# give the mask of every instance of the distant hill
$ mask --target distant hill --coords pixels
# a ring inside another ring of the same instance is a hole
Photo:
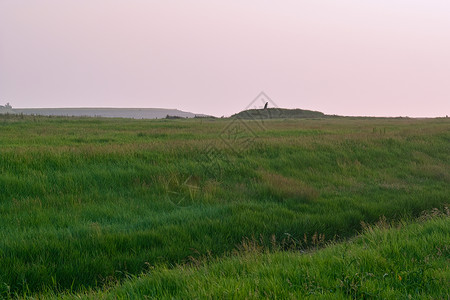
[[[184,118],[205,117],[205,115],[182,111],[175,109],[149,108],[34,108],[18,109],[14,108],[3,112],[28,115],[58,116],[76,116],[99,117],[124,118],[145,119],[158,119],[165,118],[168,116]]]
[[[319,111],[304,110],[302,109],[294,109],[272,108],[266,109],[255,109],[245,110],[231,116],[231,118],[250,119],[270,119],[291,118],[319,118],[330,117]]]

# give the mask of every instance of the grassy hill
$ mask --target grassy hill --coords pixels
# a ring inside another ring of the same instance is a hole
[[[294,109],[272,108],[265,109],[255,109],[245,110],[231,116],[231,118],[236,118],[253,120],[266,119],[275,119],[298,118],[324,118],[329,116],[321,112],[317,111],[306,110],[300,109]]]
[[[206,260],[219,268],[228,264],[240,267],[233,255],[257,242],[259,252],[279,251],[280,267],[306,260],[299,253],[327,245],[331,241],[343,242],[340,247],[357,247],[345,242],[363,230],[362,222],[373,224],[384,215],[388,221],[418,217],[424,209],[442,208],[450,202],[450,155],[448,148],[450,137],[450,121],[446,119],[349,119],[345,118],[266,120],[261,128],[257,120],[213,119],[146,120],[89,118],[40,117],[0,115],[0,297],[78,293],[88,289],[102,289],[123,284],[126,289],[129,277],[154,270],[171,269],[181,264],[184,269],[162,274],[162,292],[177,296],[197,287],[203,270],[189,269],[193,262]],[[264,266],[264,257],[256,256],[248,260],[262,267],[258,275],[262,283],[272,281],[276,284],[293,280],[275,267]],[[448,251],[431,240],[423,240],[425,252],[411,252],[412,259],[436,255],[435,244],[448,259]],[[444,274],[433,264],[424,282],[434,289]],[[230,281],[229,291],[242,281],[244,292],[252,290],[251,275],[243,271],[239,281]],[[385,283],[373,283],[369,291],[390,287],[394,294],[401,290],[387,279]],[[378,260],[374,249],[362,257],[362,269],[366,260]],[[173,284],[165,276],[185,279],[187,284],[178,291],[177,278]],[[354,265],[353,259],[343,255],[341,264]],[[223,287],[209,290],[222,296]],[[191,272],[193,280],[189,281],[183,272]],[[280,296],[290,292],[280,286]],[[388,256],[390,240],[384,240]],[[218,274],[211,274],[211,283],[218,278]],[[425,295],[437,295],[424,288]],[[209,292],[198,290],[199,297]],[[393,260],[392,265],[407,263]],[[402,253],[409,248],[396,248]],[[350,276],[345,284],[353,284]],[[423,232],[432,235],[432,228]]]
[[[231,257],[210,260],[206,262],[200,261],[195,264],[179,266],[173,269],[158,267],[146,274],[100,292],[92,291],[64,298],[89,299],[229,299],[359,299],[444,299],[450,297],[448,286],[450,275],[449,261],[450,253],[450,215],[444,214],[444,216],[423,222],[397,225],[392,227],[385,223],[366,228],[361,236],[346,243],[330,244],[324,249],[310,251],[306,253],[288,251],[262,252],[263,246],[256,241],[239,253]],[[55,294],[47,296],[52,298]]]

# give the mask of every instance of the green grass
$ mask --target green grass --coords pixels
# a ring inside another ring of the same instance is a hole
[[[450,121],[446,119],[365,119],[357,118],[302,120],[266,120],[263,125],[249,121],[237,123],[238,134],[231,137],[223,133],[232,120],[143,120],[9,116],[0,116],[0,296],[37,294],[51,290],[62,292],[99,288],[162,265],[168,268],[194,260],[207,254],[213,259],[230,255],[246,239],[256,237],[270,251],[272,239],[290,241],[308,239],[307,243],[295,245],[296,249],[308,249],[314,236],[321,236],[322,243],[354,237],[362,228],[361,221],[371,224],[383,216],[393,220],[418,216],[423,210],[442,207],[450,201]],[[208,149],[213,149],[220,155],[213,159]],[[292,248],[292,242],[286,242],[285,249]]]
[[[260,298],[277,299],[445,299],[450,296],[448,285],[450,281],[450,215],[422,222],[397,225],[393,227],[384,224],[366,227],[362,235],[349,242],[329,245],[324,249],[305,253],[293,252],[264,252],[258,242],[247,244],[243,251],[234,256],[195,264],[181,266],[171,269],[164,267],[156,267],[146,274],[99,292],[89,291],[76,295],[77,299],[214,299],[256,299]],[[67,295],[61,298],[76,298],[73,296]],[[46,297],[54,298],[55,294]]]

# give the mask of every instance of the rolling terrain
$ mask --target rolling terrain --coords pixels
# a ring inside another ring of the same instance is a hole
[[[191,294],[199,298],[266,297],[295,298],[299,295],[318,297],[328,294],[340,298],[380,297],[392,298],[403,297],[446,298],[448,292],[441,286],[449,279],[448,216],[444,209],[450,203],[450,121],[446,119],[307,118],[262,120],[222,119],[135,120],[131,119],[46,117],[0,114],[0,297],[55,297],[122,298],[143,296],[181,299]],[[433,209],[442,212],[427,220],[417,219]],[[377,226],[381,220],[394,226]]]
[[[173,116],[185,118],[193,118],[196,116],[204,116],[204,115],[181,111],[176,109],[148,108],[22,108],[24,109],[17,108],[12,109],[4,109],[3,113],[28,115],[47,116],[57,116],[80,117],[97,117],[120,118],[145,119],[161,119],[167,116]],[[1,109],[0,113],[2,113]]]
[[[237,255],[220,259],[212,259],[174,268],[158,267],[139,277],[134,277],[124,283],[99,292],[89,291],[75,296],[63,297],[67,299],[138,299],[142,298],[165,299],[227,299],[231,298],[242,299],[276,298],[287,299],[390,299],[421,298],[444,299],[449,296],[448,285],[450,278],[449,261],[450,229],[450,216],[447,211],[430,220],[415,222],[405,222],[393,225],[383,223],[365,228],[361,235],[347,243],[328,244],[326,248],[305,253],[288,251],[262,252],[263,246],[255,242],[246,244],[246,248]]]

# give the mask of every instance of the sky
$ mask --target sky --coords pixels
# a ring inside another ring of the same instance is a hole
[[[245,109],[262,90],[271,98],[271,106],[317,110],[325,113],[344,115],[432,117],[450,115],[450,0],[171,0],[0,0],[0,106],[9,101],[13,107],[124,107],[175,108],[189,112],[228,116]],[[253,108],[263,104],[256,101]]]

